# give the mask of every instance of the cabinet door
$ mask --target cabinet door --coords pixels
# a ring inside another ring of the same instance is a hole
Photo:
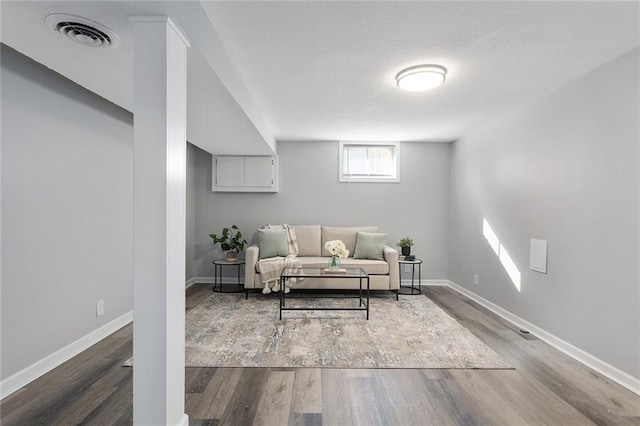
[[[216,158],[216,185],[222,187],[241,187],[245,185],[245,161],[244,157],[221,156]]]
[[[244,168],[244,185],[248,187],[271,187],[273,184],[273,161],[271,157],[245,157]]]

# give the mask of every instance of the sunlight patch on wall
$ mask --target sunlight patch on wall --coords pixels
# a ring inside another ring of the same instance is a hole
[[[483,218],[483,234],[488,243],[498,257],[505,270],[516,288],[520,293],[521,289],[521,274],[515,263],[507,251],[501,243],[499,239],[485,218]]]
[[[521,274],[514,262],[502,244],[500,244],[500,251],[499,258],[502,264],[518,291],[520,292],[521,288]]]
[[[489,244],[497,256],[499,256],[500,248],[500,243],[498,238],[490,226],[485,218],[483,218],[483,234]]]

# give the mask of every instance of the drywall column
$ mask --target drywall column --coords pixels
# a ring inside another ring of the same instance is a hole
[[[168,17],[133,17],[135,43],[134,50],[134,269],[133,393],[134,425],[188,425],[188,419],[184,409],[184,332],[185,295],[184,288],[185,266],[186,178],[186,68],[188,40]]]

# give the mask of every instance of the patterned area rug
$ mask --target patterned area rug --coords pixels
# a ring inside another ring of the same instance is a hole
[[[360,311],[284,311],[282,322],[278,318],[278,298],[252,294],[247,301],[242,294],[223,294],[215,293],[186,314],[186,367],[321,367],[344,368],[447,368],[508,369],[513,367],[425,296],[401,296],[398,302],[391,293],[378,294],[370,300],[370,321],[365,320],[365,313]],[[357,305],[357,299],[329,299],[308,298],[287,300],[287,306],[320,306]]]

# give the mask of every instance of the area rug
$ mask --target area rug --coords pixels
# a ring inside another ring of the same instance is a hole
[[[283,319],[279,320],[277,296],[252,295],[247,301],[243,295],[215,293],[186,314],[186,367],[320,367],[343,368],[440,368],[463,369],[510,369],[511,365],[425,296],[401,296],[399,302],[391,292],[372,297],[370,303],[370,320],[366,320],[363,311],[283,311]],[[357,306],[357,299],[304,298],[287,300],[287,306],[333,307],[340,306]]]

